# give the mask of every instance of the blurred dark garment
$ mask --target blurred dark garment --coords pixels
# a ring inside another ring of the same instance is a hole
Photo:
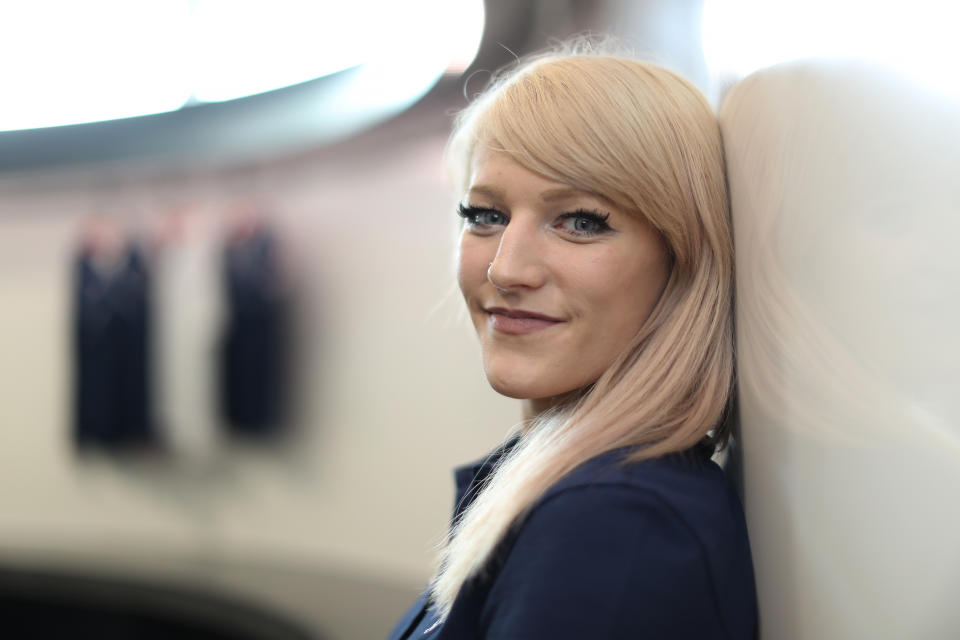
[[[149,386],[149,277],[144,257],[136,246],[128,245],[116,259],[108,262],[100,261],[92,250],[84,250],[79,253],[74,266],[74,404],[74,436],[78,445],[117,447],[149,443],[153,438]]]
[[[224,248],[224,261],[226,292],[226,325],[221,357],[220,392],[223,417],[231,434],[269,435],[277,431],[282,422],[285,357],[285,306],[275,238],[265,226],[232,235]]]

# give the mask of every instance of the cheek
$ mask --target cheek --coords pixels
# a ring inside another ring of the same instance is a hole
[[[461,238],[458,253],[457,272],[458,284],[465,298],[476,292],[476,288],[486,282],[487,269],[491,260],[488,256],[488,252],[482,243],[478,242],[476,238],[464,234]]]
[[[588,307],[595,311],[598,319],[606,329],[599,338],[609,349],[625,347],[638,332],[659,300],[669,275],[666,265],[657,260],[630,261],[622,259],[605,262],[603,269],[596,272],[591,286],[584,286],[584,290],[593,293]]]

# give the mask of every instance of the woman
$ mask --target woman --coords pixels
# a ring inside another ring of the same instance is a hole
[[[742,508],[710,456],[728,440],[722,425],[732,386],[732,250],[721,142],[715,117],[699,91],[677,75],[648,63],[601,55],[551,55],[528,61],[500,79],[460,116],[449,147],[462,187],[459,284],[481,342],[485,374],[497,392],[523,400],[526,418],[521,432],[478,465],[458,470],[458,510],[431,588],[399,623],[390,638],[562,639],[567,638],[753,638],[757,622],[753,574]]]

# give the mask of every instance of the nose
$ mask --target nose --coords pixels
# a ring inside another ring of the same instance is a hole
[[[544,259],[542,241],[535,225],[522,223],[516,216],[502,231],[497,251],[487,271],[488,280],[502,293],[537,289],[543,286],[548,278],[548,271]]]

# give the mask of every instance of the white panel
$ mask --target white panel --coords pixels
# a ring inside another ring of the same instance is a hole
[[[960,233],[960,104],[863,64],[817,61],[774,67],[747,78],[729,93],[720,115],[727,153],[737,255],[738,341],[746,506],[757,573],[763,638],[776,640],[939,639],[957,637],[960,621],[960,343],[960,261],[956,248]]]

